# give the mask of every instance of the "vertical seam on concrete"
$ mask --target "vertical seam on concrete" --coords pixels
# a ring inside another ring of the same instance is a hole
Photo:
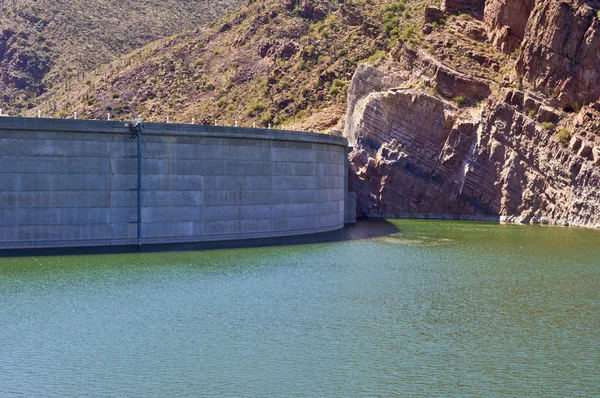
[[[273,160],[273,152],[274,148],[273,145],[273,141],[269,141],[268,159],[271,166],[270,179],[270,185],[269,187],[270,197],[268,201],[270,210],[271,228],[272,231],[277,231],[277,222],[274,216],[276,214],[274,209],[275,205],[273,198],[273,180],[275,176]]]
[[[113,206],[112,199],[113,195],[112,178],[112,173],[113,155],[112,146],[113,140],[117,136],[113,134],[108,141],[108,145],[109,155],[108,160],[109,168],[107,177],[109,181],[109,189],[108,196],[109,194],[108,207],[108,214],[110,230],[110,244],[112,247],[114,238],[113,230],[114,230],[112,222],[112,212]]]
[[[318,146],[313,143],[311,146],[311,151],[313,155],[312,164],[312,173],[313,181],[317,183],[314,187],[314,191],[317,196],[320,192],[320,186],[319,182],[320,174],[318,176],[318,167],[314,166],[317,160],[317,151],[319,150],[319,146]],[[317,218],[317,202],[312,201],[312,215],[315,225],[318,225],[319,222]]]
[[[200,217],[200,226],[201,230],[200,233],[200,237],[201,241],[205,241],[205,218],[206,196],[205,183],[204,178],[204,174],[200,174],[200,196],[201,200],[200,209],[201,214]],[[202,154],[202,164],[205,164],[207,162],[204,149],[207,147],[205,139],[199,139],[199,143],[198,145]],[[177,141],[175,145],[179,145],[179,141]]]

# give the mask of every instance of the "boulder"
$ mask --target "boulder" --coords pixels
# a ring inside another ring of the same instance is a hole
[[[556,112],[554,108],[547,106],[542,106],[538,109],[537,116],[537,120],[541,123],[547,122],[556,123],[558,122],[560,118],[558,114]]]
[[[444,13],[440,8],[431,6],[426,6],[424,15],[425,21],[426,24],[430,24],[434,22],[439,22],[439,20],[444,18]]]
[[[525,35],[526,28],[531,12],[535,5],[535,0],[487,0],[485,5],[484,20],[488,26],[490,32],[489,37],[493,44],[506,53],[511,53],[519,47]]]
[[[442,2],[441,9],[445,12],[454,14],[467,13],[475,15],[473,16],[482,17],[485,5],[485,0],[443,0]]]

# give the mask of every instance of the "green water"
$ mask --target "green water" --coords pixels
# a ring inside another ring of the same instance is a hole
[[[189,396],[317,397],[414,396],[600,396],[600,231],[562,228],[510,226],[478,223],[394,220],[387,223],[363,223],[344,232],[351,240],[307,245],[208,251],[59,257],[0,258],[0,396],[172,397]]]

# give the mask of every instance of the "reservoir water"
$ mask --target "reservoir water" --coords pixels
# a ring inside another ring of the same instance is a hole
[[[343,232],[348,239],[312,244],[239,249],[76,256],[0,258],[0,396],[173,397],[191,396],[306,397],[427,396],[600,396],[600,231],[577,229],[442,221],[393,220],[361,223]]]

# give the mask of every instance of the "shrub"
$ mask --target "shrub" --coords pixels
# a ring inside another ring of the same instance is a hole
[[[249,112],[251,113],[258,112],[262,111],[266,109],[266,105],[264,103],[260,102],[252,102],[249,108]]]
[[[216,105],[220,108],[221,108],[227,104],[227,99],[223,97],[217,100]]]
[[[408,24],[402,31],[399,36],[402,40],[406,42],[417,43],[420,41],[417,31],[416,27],[412,24]]]
[[[333,96],[337,96],[340,92],[345,92],[346,88],[347,90],[348,83],[347,83],[340,79],[337,78],[333,80],[332,86],[330,90],[330,94]]]
[[[401,1],[396,1],[391,4],[388,8],[388,12],[389,11],[396,13],[402,11],[404,11],[406,7],[405,1],[403,0],[399,0]]]
[[[313,31],[321,32],[324,30],[325,26],[322,21],[319,21],[314,23],[309,27],[310,32],[315,32]]]
[[[288,118],[284,116],[286,115],[280,114],[273,120],[273,124],[276,126],[279,126],[288,124]]]
[[[204,63],[204,62],[203,58],[197,58],[194,63],[193,66],[195,68],[201,67]]]
[[[396,18],[397,20],[396,13],[392,11],[387,11],[384,15],[383,20],[384,18],[384,22],[387,22],[392,20]]]
[[[434,30],[439,28],[445,25],[446,21],[444,18],[441,18],[436,21],[432,22],[432,24],[431,25]]]
[[[389,12],[384,16],[385,25],[384,23],[384,29],[385,33],[390,37],[399,25],[399,19],[393,13]]]
[[[386,53],[385,52],[381,50],[378,50],[366,60],[367,62],[372,63],[376,61],[385,57],[386,57]]]
[[[453,98],[453,101],[460,107],[464,106],[466,104],[467,100],[465,97],[461,96],[458,96]]]
[[[290,88],[291,86],[291,81],[289,79],[285,79],[280,82],[280,87],[282,90],[286,90]]]
[[[535,116],[536,112],[536,110],[534,109],[530,109],[529,111],[528,109],[528,113],[527,111],[529,117],[532,118]]]
[[[338,88],[342,88],[346,87],[347,83],[346,83],[340,79],[335,78],[333,82],[333,86]]]
[[[298,70],[302,71],[307,69],[307,65],[305,61],[304,60],[300,60],[296,65],[295,68]]]
[[[273,122],[273,118],[271,114],[269,113],[268,113],[264,115],[261,120],[261,124],[266,127],[267,126]]]
[[[553,130],[555,127],[554,123],[550,122],[543,122],[542,124],[542,128],[545,130]]]
[[[121,96],[117,93],[113,93],[112,96],[113,99],[116,99],[120,97]]]
[[[559,143],[564,144],[568,141],[571,135],[571,133],[569,129],[567,128],[563,128],[559,130],[556,136],[557,139]]]

